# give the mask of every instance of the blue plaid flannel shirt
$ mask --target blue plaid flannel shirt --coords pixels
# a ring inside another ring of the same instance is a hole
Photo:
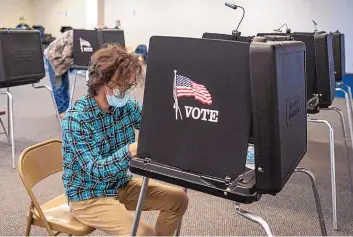
[[[131,176],[128,172],[128,167],[129,161],[132,157],[128,149],[129,144],[135,142],[135,129],[139,129],[140,123],[142,106],[132,99],[123,107],[119,108],[115,108],[110,112],[104,112],[99,108],[94,99],[88,96],[83,96],[66,112],[62,122],[62,134],[63,173],[62,178],[66,194],[68,201],[78,201],[101,197],[112,197],[117,196],[117,188],[129,181]]]

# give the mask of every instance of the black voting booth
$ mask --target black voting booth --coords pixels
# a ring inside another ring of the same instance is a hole
[[[0,30],[0,88],[4,88],[36,83],[41,79],[45,77],[45,73],[42,48],[41,43],[40,32],[36,30]]]
[[[98,38],[98,42],[100,46],[106,43],[113,42],[119,43],[122,47],[125,47],[125,41],[124,32],[123,30],[115,29],[98,29],[97,32]]]
[[[307,151],[307,132],[305,66],[305,47],[303,43],[294,41],[281,42],[269,41],[263,38],[255,38],[252,43],[223,40],[198,39],[169,37],[152,37],[150,41],[150,55],[147,70],[141,126],[139,135],[138,158],[131,159],[129,168],[131,172],[145,177],[137,209],[132,235],[136,234],[148,178],[152,178],[234,201],[249,204],[259,200],[263,194],[276,195],[284,186]],[[253,121],[253,140],[255,147],[255,170],[250,170],[245,167],[251,124],[251,116]]]
[[[98,39],[96,30],[84,30],[74,29],[73,32],[73,68],[76,69],[81,69],[79,68],[85,69],[87,68],[91,57],[94,51],[98,50],[99,48]]]
[[[111,42],[115,42],[120,44],[121,46],[125,47],[124,31],[121,30],[111,29],[87,30],[75,29],[73,31],[73,68],[79,68],[86,69],[88,66],[91,57],[94,52],[100,48],[103,44]]]
[[[345,75],[346,74],[345,69],[345,38],[344,34],[343,34],[338,31],[332,33],[333,37],[333,50],[335,66],[335,75],[336,81],[341,81]]]
[[[304,42],[306,46],[307,57],[306,60],[307,86],[307,98],[310,103],[313,103],[313,98],[317,97],[317,102],[314,101],[314,105],[310,106],[308,112],[311,113],[318,113],[318,107],[323,108],[327,108],[332,105],[335,94],[335,69],[333,49],[333,35],[322,32],[295,32],[293,33],[258,33],[257,36],[289,36],[293,38],[293,40]]]
[[[319,32],[307,32],[281,33],[260,33],[257,35],[262,35],[289,36],[296,40],[304,42],[306,46],[307,57],[306,61],[307,79],[308,114],[315,114],[320,112],[320,110],[328,110],[336,112],[340,116],[343,132],[343,139],[345,143],[346,154],[349,160],[346,127],[343,114],[341,110],[335,107],[331,107],[335,96],[335,91],[342,91],[345,95],[349,124],[350,134],[353,134],[353,126],[351,110],[352,103],[351,99],[352,95],[350,87],[344,84],[342,80],[345,73],[345,50],[344,35],[338,31],[333,33]],[[307,118],[310,123],[322,124],[328,127],[330,136],[330,159],[332,194],[333,227],[336,231],[338,229],[337,220],[336,195],[335,166],[334,135],[334,129],[328,120]],[[336,84],[348,87],[348,93],[341,88],[336,87]]]
[[[124,31],[115,29],[107,29],[89,30],[73,29],[73,64],[70,69],[75,71],[74,82],[73,80],[70,96],[70,106],[73,99],[77,77],[77,70],[87,70],[89,65],[90,60],[93,53],[100,48],[103,44],[113,42],[118,43],[122,46],[125,47]]]
[[[12,167],[15,169],[16,165],[14,136],[13,111],[13,97],[10,91],[10,87],[32,84],[39,82],[43,78],[45,77],[45,72],[40,32],[36,30],[3,29],[0,29],[0,88],[7,88],[7,91],[1,91],[0,94],[6,94],[8,101],[7,105],[8,125],[8,133],[10,137],[12,149]]]

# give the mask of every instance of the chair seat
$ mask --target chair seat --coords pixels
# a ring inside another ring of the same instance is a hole
[[[52,229],[59,232],[77,236],[87,235],[93,232],[95,229],[91,227],[85,225],[76,220],[70,211],[70,209],[67,203],[67,200],[64,194],[63,194],[50,201],[46,203],[41,206],[42,210]],[[43,221],[38,218],[33,214],[33,224],[37,226],[43,227],[45,228]]]

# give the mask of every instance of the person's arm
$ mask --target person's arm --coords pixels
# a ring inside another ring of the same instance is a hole
[[[108,157],[103,158],[95,141],[94,137],[81,120],[71,117],[63,119],[63,138],[64,144],[63,155],[65,160],[65,146],[69,146],[70,150],[72,150],[76,159],[77,159],[80,165],[94,180],[102,182],[107,181],[112,181],[121,178],[125,175],[128,168],[128,164],[132,156],[129,150],[129,145],[126,145]]]
[[[131,100],[131,110],[132,120],[134,124],[134,128],[138,130],[140,129],[141,120],[142,106],[140,103],[135,100]]]

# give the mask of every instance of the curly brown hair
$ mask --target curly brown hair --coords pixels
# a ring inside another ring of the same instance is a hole
[[[136,73],[136,83],[142,85],[144,77],[143,65],[136,55],[131,54],[127,52],[125,48],[116,43],[109,43],[104,45],[92,55],[88,70],[89,78],[87,82],[88,90],[88,95],[92,96],[96,95],[96,90],[102,86],[107,85],[111,88],[115,88],[117,86],[125,88],[128,87],[128,82],[130,79],[132,73]]]

